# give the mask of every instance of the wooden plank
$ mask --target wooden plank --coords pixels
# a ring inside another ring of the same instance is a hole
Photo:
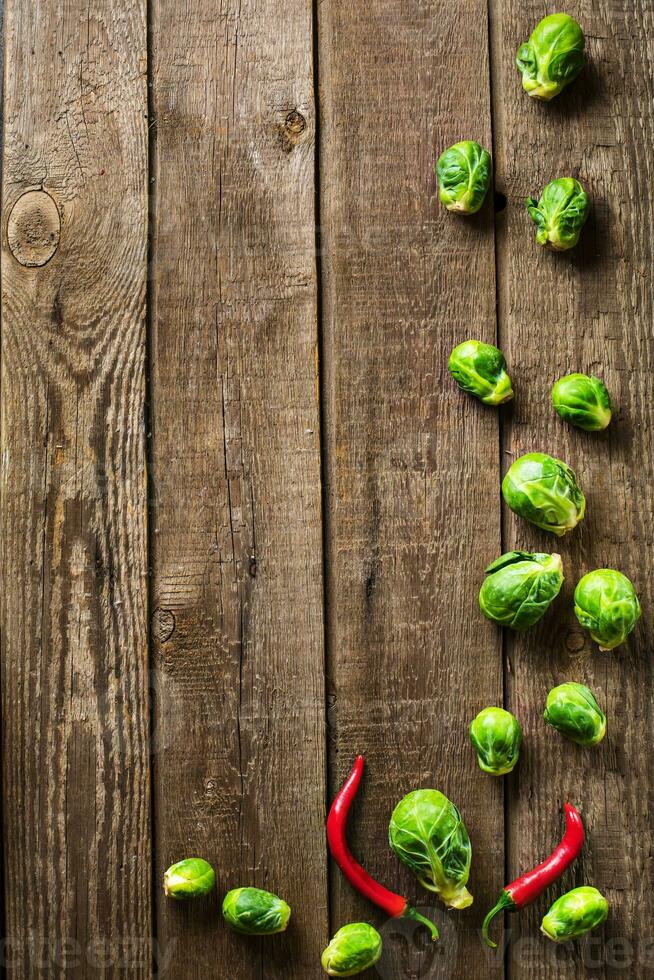
[[[651,928],[654,906],[650,884],[653,834],[645,801],[653,795],[654,773],[647,735],[653,720],[648,598],[654,584],[651,561],[654,448],[652,441],[652,239],[654,208],[645,188],[651,185],[651,147],[654,139],[652,61],[654,53],[652,3],[605,0],[569,3],[565,9],[582,23],[588,41],[589,63],[581,77],[551,105],[538,104],[524,96],[513,62],[516,49],[547,10],[541,3],[504,0],[493,7],[493,85],[498,184],[510,200],[498,245],[501,339],[513,366],[518,390],[514,413],[505,429],[505,464],[529,449],[543,450],[566,459],[576,470],[588,498],[588,515],[580,527],[560,541],[529,528],[525,523],[507,514],[507,545],[560,551],[564,560],[567,585],[554,613],[539,628],[509,643],[509,702],[525,723],[526,747],[509,810],[510,874],[517,873],[545,854],[561,833],[560,805],[567,798],[581,806],[587,826],[588,844],[583,860],[532,911],[510,920],[514,941],[508,964],[511,978],[627,976],[636,978],[652,976]],[[612,654],[600,654],[578,626],[572,609],[572,593],[580,575],[594,567],[616,566],[632,578],[644,602],[644,619],[629,642]],[[537,247],[522,199],[562,174],[578,176],[592,197],[592,213],[577,250],[567,255],[552,254]],[[608,736],[598,749],[584,752],[545,728],[541,717],[548,688],[568,678],[589,684],[603,701],[608,717]],[[599,937],[557,952],[537,931],[549,903],[569,886],[592,883],[605,893],[611,906],[610,918]],[[602,375],[620,410],[606,434],[584,434],[565,426],[550,409],[550,386],[559,376],[578,369]]]
[[[0,127],[3,127],[4,96],[4,0],[0,0]],[[3,936],[7,936],[6,925],[5,902],[5,877],[3,848],[0,848],[0,926]],[[4,804],[2,791],[0,788],[0,827],[4,827],[4,820],[3,816]],[[3,749],[0,743],[0,773],[2,770],[2,757]],[[0,152],[0,183],[1,181],[3,160]],[[2,546],[0,542],[0,557],[2,554]],[[0,487],[0,507],[2,492]],[[0,359],[1,357],[1,338],[0,340]],[[2,574],[0,570],[0,583],[2,580]],[[0,431],[2,425],[0,413]],[[2,656],[0,652],[0,666]]]
[[[331,792],[335,791],[358,751],[366,754],[367,772],[364,795],[354,819],[353,842],[362,860],[381,880],[408,891],[423,907],[436,904],[401,869],[386,840],[391,808],[409,789],[436,785],[461,806],[475,851],[470,887],[476,900],[470,912],[441,916],[443,943],[426,954],[420,944],[400,940],[397,923],[385,923],[386,955],[379,969],[382,976],[430,975],[435,968],[449,977],[501,976],[502,966],[489,966],[476,933],[503,863],[502,785],[478,771],[467,736],[467,725],[481,707],[502,702],[501,637],[477,610],[477,594],[484,564],[499,554],[499,442],[497,414],[466,398],[454,385],[445,367],[452,346],[471,335],[492,342],[495,336],[494,226],[492,201],[472,220],[457,219],[438,205],[433,168],[440,150],[466,136],[491,147],[486,4],[472,0],[437,5],[420,0],[403,3],[381,0],[363,6],[338,0],[318,7],[321,108],[321,225],[323,249],[326,443],[328,492],[328,602]],[[371,906],[357,898],[335,870],[332,899],[332,928],[358,917],[383,922]]]
[[[145,346],[144,314],[147,260],[147,121],[145,4],[128,0],[28,4],[7,2],[2,261],[2,715],[7,932],[6,959],[9,976],[148,976],[151,963],[150,864],[145,436],[143,423]]]
[[[158,910],[158,939],[176,979],[219,974],[231,979],[320,977],[319,954],[327,938],[327,896],[324,830],[325,780],[321,514],[314,202],[314,126],[311,9],[305,2],[225,2],[215,6],[159,0],[153,8],[153,74],[156,133],[152,372],[156,671],[156,881],[169,863],[191,853],[203,854],[216,866],[219,898],[189,909],[161,900]],[[294,909],[294,922],[286,935],[264,943],[233,935],[222,924],[217,902],[229,888],[248,883],[282,893]]]

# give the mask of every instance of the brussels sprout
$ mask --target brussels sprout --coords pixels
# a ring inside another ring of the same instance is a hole
[[[491,175],[491,158],[487,151],[474,141],[462,141],[451,146],[442,153],[438,160],[436,169],[439,186],[439,198],[448,210],[468,214],[476,213],[481,207],[490,185]]]
[[[585,498],[578,485],[575,473],[565,462],[543,453],[529,453],[514,461],[503,480],[502,491],[505,502],[514,512],[542,529],[561,536],[575,527],[584,516],[586,504]]]
[[[448,363],[448,368],[458,385],[465,391],[478,398],[486,405],[497,405],[514,398],[510,378],[506,370],[506,361],[501,351],[494,346],[474,340],[468,340],[455,347],[451,353]]]
[[[533,31],[528,41],[519,47],[516,59],[517,66],[522,75],[523,88],[532,97],[545,101],[549,101],[561,92],[564,87],[576,78],[583,66],[583,56],[585,39],[579,24],[565,13],[555,13],[544,18]]]
[[[375,964],[382,954],[382,939],[378,931],[367,923],[351,923],[338,930],[323,953],[321,961],[323,969],[329,976],[342,977],[354,976]]]
[[[537,226],[536,239],[538,243],[556,251],[564,251],[573,248],[578,242],[581,230],[587,218],[589,210],[589,199],[579,181],[569,177],[563,177],[552,181],[544,189],[538,202],[532,197],[525,199],[528,213]]]
[[[541,931],[555,942],[566,942],[583,936],[604,922],[608,914],[608,902],[596,888],[583,885],[568,892],[556,900],[542,920]]]
[[[389,841],[392,848],[401,860],[416,876],[423,887],[438,894],[447,907],[462,909],[473,903],[473,897],[465,888],[469,875],[472,851],[468,834],[458,809],[439,791],[432,789],[422,789],[411,792],[400,801],[393,812],[389,827]]]
[[[224,898],[222,909],[224,919],[232,928],[243,934],[259,936],[268,935],[285,931],[291,915],[291,910],[287,903],[270,892],[252,887],[243,887],[230,890]]]
[[[552,689],[548,694],[544,716],[546,722],[566,737],[580,745],[588,747],[598,744],[604,737],[606,729],[606,718],[589,688],[581,684],[568,681]]]
[[[522,729],[514,715],[502,708],[496,707],[489,707],[482,710],[471,723],[469,731],[472,744],[476,751],[480,768],[488,774],[500,776],[511,772],[517,763],[522,739]]]
[[[208,862],[200,858],[190,858],[178,862],[169,867],[164,874],[164,891],[167,896],[177,900],[182,900],[204,896],[213,889],[215,882],[215,872]]]
[[[595,376],[590,376],[580,373],[573,373],[559,379],[553,386],[551,395],[554,409],[563,420],[588,432],[604,430],[611,422],[612,410],[609,394],[603,382]]]
[[[633,586],[630,580],[620,572],[612,569],[597,569],[585,575],[578,583],[574,593],[575,613],[580,624],[589,631],[593,640],[598,643],[601,651],[609,651],[623,643],[634,628],[641,615],[641,607]]]
[[[560,590],[564,581],[560,555],[514,551],[502,555],[486,568],[486,577],[479,593],[479,605],[485,616],[500,625],[519,630],[527,629],[539,621]]]

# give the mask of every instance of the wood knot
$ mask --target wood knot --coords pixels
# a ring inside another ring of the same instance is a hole
[[[157,607],[153,612],[151,620],[153,634],[159,643],[162,644],[169,640],[173,634],[176,624],[175,617],[172,611]]]
[[[286,115],[283,124],[279,124],[279,135],[282,146],[285,152],[290,153],[296,146],[308,126],[305,118],[296,108]]]
[[[306,121],[303,115],[295,109],[286,116],[285,127],[288,133],[294,135],[299,135],[306,129]]]
[[[13,255],[22,266],[29,267],[43,266],[51,259],[59,244],[61,228],[61,222],[58,208],[52,197],[44,190],[25,192],[15,203],[10,213],[7,228],[7,238],[9,247]]]
[[[585,635],[582,630],[571,628],[567,633],[565,640],[566,649],[571,653],[578,653],[582,651],[586,644],[586,640]]]

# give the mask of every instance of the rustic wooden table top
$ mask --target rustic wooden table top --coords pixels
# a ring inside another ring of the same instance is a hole
[[[281,0],[6,0],[2,260],[2,691],[5,965],[8,976],[317,980],[329,931],[362,918],[381,926],[386,953],[371,976],[395,978],[645,978],[654,975],[652,694],[653,478],[654,3],[650,0],[570,0],[566,8],[585,28],[590,62],[577,82],[550,106],[526,98],[514,65],[515,49],[550,7],[532,0]],[[366,755],[365,787],[353,817],[352,845],[371,872],[422,906],[433,906],[387,846],[388,817],[399,797],[416,786],[437,786],[459,804],[474,844],[470,911],[437,915],[444,941],[432,948],[358,898],[326,858],[325,807],[359,751]],[[503,883],[545,856],[560,835],[565,799],[583,810],[589,844],[563,885],[595,883],[612,906],[601,933],[559,949],[537,932],[547,901],[511,919],[507,950],[485,950],[479,924]],[[561,551],[567,583],[554,611],[527,635],[503,635],[478,612],[476,598],[485,563],[513,547]],[[557,544],[500,507],[499,480],[513,457],[536,448],[573,464],[588,498],[588,518]],[[631,640],[615,654],[598,654],[575,621],[570,596],[582,571],[616,565],[635,581],[645,613]],[[456,219],[437,203],[433,167],[440,149],[465,136],[493,150],[497,194],[474,219]],[[539,248],[522,200],[562,174],[580,177],[592,197],[592,215],[576,251],[560,256]],[[507,356],[518,397],[502,411],[487,410],[458,391],[445,370],[450,348],[469,336],[500,344]],[[593,752],[566,743],[541,721],[546,692],[565,678],[587,683],[601,695],[609,718],[607,739]],[[620,409],[607,433],[589,436],[564,426],[550,408],[549,388],[557,376],[578,370],[600,373]],[[523,755],[513,776],[494,781],[476,767],[466,728],[480,707],[505,703],[526,730]],[[280,892],[294,908],[292,928],[270,941],[242,939],[224,928],[218,904],[227,888],[246,883]],[[169,863],[193,853],[216,867],[219,893],[192,907],[163,899],[160,876]]]

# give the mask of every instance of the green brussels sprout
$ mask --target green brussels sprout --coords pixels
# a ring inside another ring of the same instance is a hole
[[[631,581],[620,572],[612,569],[597,569],[585,575],[578,583],[574,593],[575,613],[581,626],[589,630],[593,640],[598,643],[601,651],[610,651],[625,641],[634,628],[641,615],[641,609],[639,601]]]
[[[567,942],[583,936],[604,922],[608,914],[608,902],[595,887],[583,886],[574,889],[557,899],[542,920],[541,931],[555,942]]]
[[[323,969],[329,976],[342,977],[354,976],[375,964],[381,956],[382,950],[382,939],[378,931],[367,923],[358,922],[346,925],[338,930],[323,953],[321,960]]]
[[[560,591],[564,579],[560,555],[514,551],[502,555],[486,568],[486,577],[479,593],[479,605],[485,616],[500,625],[520,631],[529,628],[540,620]]]
[[[551,395],[554,409],[563,420],[588,432],[604,430],[609,424],[612,416],[611,401],[605,385],[599,378],[579,373],[573,373],[559,379],[553,386]]]
[[[222,911],[225,921],[235,930],[244,934],[258,936],[269,935],[285,931],[291,915],[291,910],[287,903],[275,895],[267,891],[252,887],[243,887],[230,890],[223,900]]]
[[[599,743],[604,737],[606,730],[606,718],[589,688],[584,685],[573,682],[566,682],[552,689],[547,696],[546,707],[544,714],[545,721],[563,735],[579,745],[590,747]]]
[[[392,814],[389,829],[389,844],[400,859],[416,876],[423,887],[437,894],[448,907],[463,909],[473,903],[473,897],[465,887],[469,877],[472,849],[468,834],[458,809],[441,793],[434,789],[420,789],[409,793],[399,802]]]
[[[502,484],[502,492],[505,502],[514,512],[542,529],[561,536],[576,526],[584,517],[586,505],[585,498],[578,485],[575,473],[565,462],[543,453],[533,452],[516,459],[507,472]]]
[[[489,153],[476,142],[466,140],[452,145],[441,154],[437,162],[436,170],[439,186],[439,198],[448,210],[466,214],[476,213],[481,207],[490,185],[491,175],[491,159]]]
[[[580,26],[572,17],[563,13],[555,13],[544,18],[533,31],[528,41],[519,46],[515,63],[522,75],[523,88],[532,97],[545,101],[549,101],[561,92],[564,87],[576,78],[583,66],[583,57],[585,38]]]
[[[536,237],[537,242],[555,251],[565,251],[574,247],[578,242],[582,228],[587,218],[589,210],[589,199],[581,184],[575,178],[563,177],[554,180],[545,187],[538,202],[532,197],[526,198],[526,204],[529,215],[537,226]]]
[[[164,874],[164,889],[165,895],[177,900],[182,900],[200,897],[205,895],[212,890],[215,884],[215,872],[208,862],[200,858],[190,858],[179,861],[168,868]]]
[[[498,405],[513,398],[513,391],[505,359],[501,351],[494,346],[475,340],[468,340],[455,347],[451,353],[448,363],[448,369],[459,386],[465,391],[478,398],[486,405]]]
[[[496,707],[487,707],[481,711],[471,723],[469,731],[471,741],[477,753],[479,767],[484,771],[492,775],[500,776],[511,772],[517,763],[522,739],[522,730],[520,724],[514,715],[502,708]]]

